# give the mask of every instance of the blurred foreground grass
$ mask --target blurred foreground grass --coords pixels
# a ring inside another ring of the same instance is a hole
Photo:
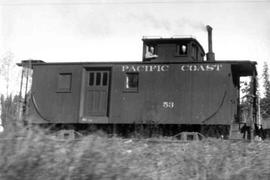
[[[210,139],[199,142],[185,143],[148,143],[145,141],[136,141],[129,139],[100,137],[96,135],[87,136],[75,141],[68,140],[60,141],[54,137],[39,130],[29,131],[21,130],[20,132],[6,133],[1,135],[0,144],[0,180],[78,180],[104,179],[125,180],[140,179],[171,180],[178,180],[201,179],[214,180],[225,179],[242,180],[270,179],[270,144],[263,142],[258,143],[234,142],[222,140]],[[23,136],[23,139],[17,136]]]

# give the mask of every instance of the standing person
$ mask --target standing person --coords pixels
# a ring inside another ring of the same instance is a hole
[[[259,135],[263,141],[265,139],[265,135],[264,130],[262,125],[261,123],[259,130]]]
[[[245,122],[244,124],[240,130],[243,135],[243,139],[246,139],[246,135],[248,131],[249,128],[247,126]]]
[[[259,137],[259,127],[255,122],[254,124],[254,135],[255,137]]]

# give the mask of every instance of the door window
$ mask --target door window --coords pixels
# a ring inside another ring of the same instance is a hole
[[[107,86],[108,84],[108,72],[104,72],[100,71],[101,72],[90,72],[89,75],[89,83],[88,81],[89,86]]]

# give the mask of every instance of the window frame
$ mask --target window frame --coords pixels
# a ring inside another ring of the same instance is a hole
[[[60,72],[62,73],[58,73],[57,84],[57,88],[56,92],[59,93],[71,93],[72,91],[72,73],[70,72]],[[61,79],[61,76],[69,76],[69,87],[67,88],[63,88],[59,87]]]
[[[124,92],[128,92],[137,93],[139,92],[139,73],[137,72],[127,72],[125,73],[124,84]],[[128,87],[127,85],[128,81],[127,81],[128,79],[126,78],[129,78],[129,75],[133,75],[137,76],[137,80],[136,87]]]
[[[92,71],[94,72],[89,72],[88,77],[88,87],[103,87],[108,86],[109,80],[109,71]],[[92,75],[94,76],[91,76]]]
[[[145,44],[143,52],[143,57],[145,60],[149,60],[158,58],[158,50],[158,45],[154,43],[149,43]],[[153,55],[156,55],[157,57],[153,57],[149,58],[146,57],[147,51],[148,53],[151,47],[155,48],[154,49]]]
[[[176,44],[175,48],[176,46],[175,55],[177,57],[187,57],[189,53],[189,50],[190,48],[188,43],[180,43]],[[180,49],[182,45],[185,45],[187,49],[185,54],[180,54]]]

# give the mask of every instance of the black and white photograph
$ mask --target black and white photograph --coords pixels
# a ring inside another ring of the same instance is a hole
[[[270,0],[0,0],[0,180],[240,180],[270,180]]]

